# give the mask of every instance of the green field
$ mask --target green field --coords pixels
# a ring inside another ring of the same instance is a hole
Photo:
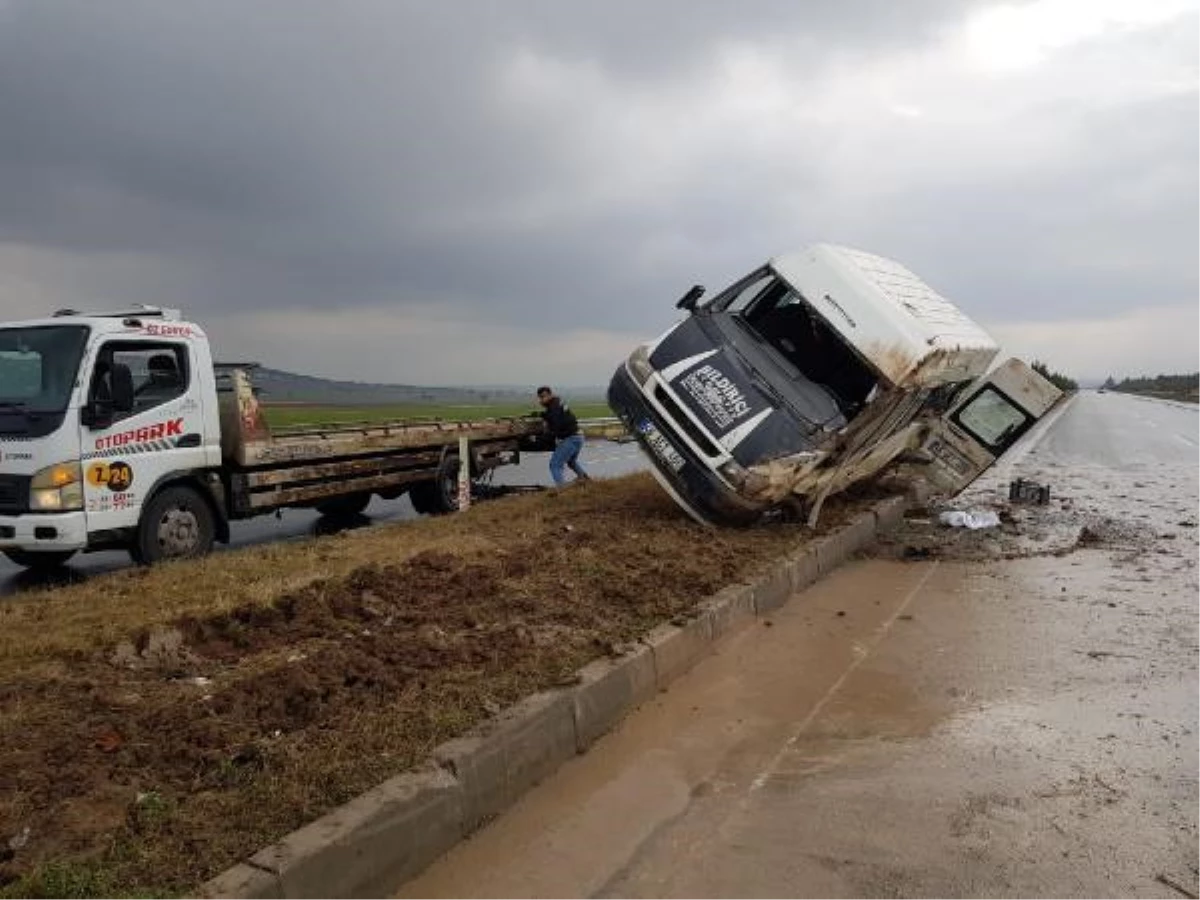
[[[405,420],[470,421],[493,417],[522,416],[537,410],[536,402],[525,404],[465,405],[412,404],[369,406],[272,405],[263,404],[269,426],[273,428],[286,428],[304,425],[370,423]],[[611,417],[612,411],[603,403],[570,404],[579,419]]]

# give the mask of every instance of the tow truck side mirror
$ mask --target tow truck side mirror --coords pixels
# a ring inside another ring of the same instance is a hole
[[[102,430],[111,426],[117,414],[130,413],[134,407],[134,391],[131,371],[126,365],[115,364],[107,374],[103,392],[96,390],[81,411],[81,423],[92,430]]]
[[[694,311],[698,300],[705,292],[705,288],[701,285],[693,285],[679,300],[676,304],[676,308],[685,310],[690,313]]]
[[[130,413],[134,408],[134,389],[131,371],[127,365],[115,364],[112,371],[112,407],[116,413]]]

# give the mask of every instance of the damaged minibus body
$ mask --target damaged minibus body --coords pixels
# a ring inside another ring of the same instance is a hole
[[[661,486],[693,517],[708,524],[749,524],[781,509],[803,514],[814,524],[824,498],[874,475],[902,455],[924,459],[927,479],[940,493],[958,493],[1018,439],[1059,399],[1059,391],[1017,359],[988,372],[1000,349],[986,332],[909,270],[880,256],[820,243],[773,259],[701,306],[695,302],[702,290],[694,287],[679,303],[690,315],[657,340],[637,348],[611,378],[609,404],[639,441]]]

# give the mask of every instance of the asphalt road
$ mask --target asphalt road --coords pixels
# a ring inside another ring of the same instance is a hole
[[[311,509],[285,509],[279,518],[268,516],[232,524],[232,543],[219,549],[230,549],[268,542],[308,537],[345,527],[345,523],[328,521]],[[79,555],[61,572],[48,576],[27,572],[0,555],[0,595],[15,593],[22,590],[81,580],[91,575],[127,567],[132,564],[127,553],[112,551]],[[585,443],[583,466],[596,477],[615,477],[645,468],[646,463],[634,444],[595,440]],[[527,484],[549,485],[548,454],[524,454],[519,465],[500,468],[495,475],[495,483],[512,485]],[[355,527],[416,518],[417,514],[406,496],[392,501],[374,498],[363,516],[353,521]]]
[[[1039,456],[1092,467],[1103,466],[1120,471],[1149,470],[1161,465],[1195,466],[1198,460],[1200,411],[1197,407],[1109,392],[1102,394],[1089,391],[1079,394],[1072,405],[1038,445]]]
[[[989,503],[1015,475],[1051,484],[1053,504],[1019,511],[1025,528],[1048,535],[1073,522],[1076,542],[1059,554],[980,531],[977,548],[996,548],[983,561],[870,559],[851,564],[799,596],[769,621],[746,628],[595,746],[523,798],[513,809],[402,888],[398,896],[1062,896],[1195,897],[1197,890],[1197,410],[1109,394],[1085,393],[958,502]]]

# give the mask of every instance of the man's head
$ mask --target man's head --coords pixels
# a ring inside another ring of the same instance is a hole
[[[540,404],[544,407],[549,405],[554,396],[552,389],[547,386],[542,386],[537,389],[537,396]]]

